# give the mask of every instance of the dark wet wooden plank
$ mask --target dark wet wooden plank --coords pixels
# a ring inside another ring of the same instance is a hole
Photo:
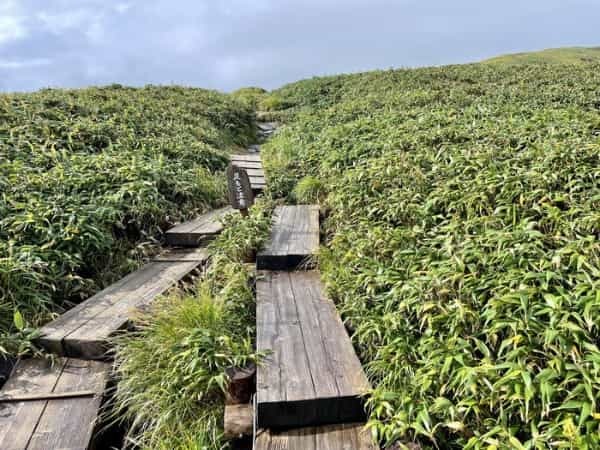
[[[280,206],[275,209],[274,218],[270,240],[257,256],[257,265],[258,269],[275,270],[283,270],[296,268],[304,263],[308,263],[310,258],[317,255],[319,244],[319,209],[317,205],[298,205],[294,206]]]
[[[356,423],[352,424],[331,425],[278,431],[270,430],[259,430],[256,438],[254,450],[376,450],[380,448],[377,445],[373,444],[369,432],[364,429],[364,424]]]
[[[370,387],[347,333],[331,300],[327,298],[317,272],[276,272],[264,271],[257,274],[257,350],[268,354],[257,368],[257,418],[260,428],[293,427],[362,421],[365,417],[363,396]]]
[[[108,357],[109,339],[114,333],[126,327],[137,313],[199,266],[201,262],[193,261],[151,262],[73,308],[42,328],[37,343],[49,351],[61,356],[69,356],[87,359],[103,359]]]
[[[0,448],[6,450],[87,449],[91,443],[102,400],[102,396],[110,374],[110,364],[101,362],[60,358],[53,364],[47,359],[32,359],[20,361],[0,393],[3,396],[31,396],[80,391],[89,391],[92,395],[68,398],[61,398],[15,402],[4,402],[0,404]]]
[[[223,230],[223,219],[227,214],[238,213],[229,206],[205,213],[195,219],[178,225],[170,229],[165,234],[166,243],[173,246],[186,246],[193,247],[198,246],[215,237]]]

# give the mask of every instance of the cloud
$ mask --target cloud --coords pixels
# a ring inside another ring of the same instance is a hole
[[[28,34],[20,8],[16,1],[10,0],[3,0],[0,4],[0,45],[26,37]]]
[[[199,1],[185,0],[0,0],[0,90],[34,90],[45,86],[76,87],[117,82],[130,85],[174,83],[227,90],[249,85],[273,88],[304,77],[381,68],[432,65],[473,61],[502,53],[568,45],[600,45],[597,22],[600,12],[599,0],[544,0],[489,2],[462,0],[446,3],[436,0],[260,0]]]
[[[38,59],[23,60],[19,61],[15,60],[4,60],[0,59],[0,69],[7,69],[11,70],[20,69],[24,69],[37,67],[49,65],[52,63],[52,60],[45,58],[36,58]]]

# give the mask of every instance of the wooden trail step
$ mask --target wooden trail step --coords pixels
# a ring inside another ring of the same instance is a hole
[[[49,351],[61,356],[79,357],[86,359],[106,359],[109,348],[108,339],[116,332],[126,327],[136,312],[148,306],[157,297],[165,292],[199,266],[206,261],[202,253],[192,253],[188,260],[180,255],[181,260],[151,262],[66,312],[55,320],[42,328],[37,343]]]
[[[238,213],[229,206],[226,207],[214,210],[200,216],[190,221],[182,223],[170,229],[165,233],[165,237],[167,244],[173,246],[196,247],[216,237],[223,229],[223,219],[227,214]]]
[[[261,158],[258,153],[253,153],[251,154],[239,154],[231,155],[231,164],[238,167],[244,168],[248,173],[252,189],[257,194],[261,192],[266,188],[266,180],[262,165]]]
[[[369,432],[364,429],[364,424],[343,424],[318,427],[303,428],[283,431],[263,430],[259,430],[254,448],[256,450],[375,450],[379,448],[372,443]]]
[[[257,256],[257,268],[267,270],[283,270],[296,268],[303,263],[308,263],[310,258],[316,256],[319,246],[319,209],[317,205],[298,205],[294,206],[278,206],[274,212],[274,220],[270,240],[265,247]]]
[[[5,450],[17,450],[84,449],[91,448],[92,440],[102,401],[102,395],[108,382],[111,365],[103,362],[60,358],[53,365],[48,359],[31,359],[19,361],[13,370],[12,374],[0,392],[0,396],[6,399],[0,403],[0,449]],[[5,400],[11,397],[16,401]],[[73,395],[84,393],[88,395]],[[19,398],[26,399],[18,402]]]
[[[333,303],[325,294],[318,271],[296,272],[266,272],[258,272],[256,284],[257,294],[257,351],[269,353],[257,369],[257,423],[260,428],[296,427],[365,421],[365,415],[363,395],[371,389],[348,335]]]

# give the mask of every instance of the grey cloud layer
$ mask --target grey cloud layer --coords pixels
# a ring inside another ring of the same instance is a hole
[[[173,83],[228,90],[243,86],[258,85],[268,88],[309,76],[381,68],[432,65],[472,61],[502,53],[568,45],[600,45],[600,2],[593,0],[545,0],[486,2],[472,0],[438,1],[430,0],[256,0],[204,1],[148,0],[144,1],[106,0],[0,0],[0,91],[31,90],[43,87],[75,87],[116,82],[133,85]]]

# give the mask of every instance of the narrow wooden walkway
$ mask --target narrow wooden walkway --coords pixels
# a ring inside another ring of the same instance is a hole
[[[278,431],[261,430],[258,434],[255,444],[255,450],[376,450],[377,446],[372,443],[370,433],[364,429],[364,424],[343,424],[318,427],[301,428],[292,430]]]
[[[109,345],[108,340],[114,333],[125,328],[135,314],[152,303],[156,297],[162,294],[206,261],[206,254],[193,251],[161,256],[161,260],[151,262],[73,308],[42,328],[37,343],[49,351],[57,355],[96,360],[108,358]],[[165,256],[172,260],[164,260]]]
[[[84,450],[90,447],[99,412],[103,394],[110,375],[110,363],[61,358],[54,364],[44,359],[31,359],[18,362],[6,384],[0,392],[0,450],[26,450],[79,449]]]
[[[319,208],[315,205],[299,205],[295,206],[278,206],[274,212],[274,218],[270,240],[265,247],[257,256],[257,269],[262,270],[284,270],[310,264],[312,259],[317,255],[319,246]]]
[[[259,427],[294,427],[338,423],[347,423],[365,420],[364,406],[362,396],[371,389],[333,302],[326,296],[318,273],[314,271],[298,272],[260,272],[257,278],[257,350],[271,352],[257,370],[257,414]]]
[[[231,155],[231,164],[235,166],[243,168],[247,171],[252,189],[255,195],[260,193],[266,188],[266,180],[261,158],[258,153],[253,153],[249,154],[241,154]]]
[[[318,207],[310,205],[280,207],[276,211],[270,241],[257,256],[257,293],[257,350],[267,355],[257,369],[256,422],[260,430],[255,441],[255,450],[282,450],[286,449],[319,450],[345,449],[352,450],[372,450],[377,448],[364,430],[365,413],[364,396],[370,391],[370,386],[334,304],[326,295],[318,271],[293,271],[317,254],[319,243]]]
[[[167,244],[173,246],[196,247],[204,244],[208,241],[213,239],[223,230],[223,219],[227,214],[238,213],[230,207],[226,207],[211,211],[196,218],[190,221],[182,223],[168,230],[165,234],[165,239]]]

